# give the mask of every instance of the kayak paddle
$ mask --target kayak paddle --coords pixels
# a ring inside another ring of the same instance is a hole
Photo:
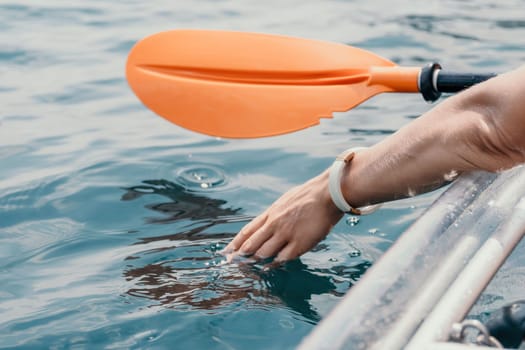
[[[440,65],[436,63],[423,67],[401,67],[386,59],[364,50],[342,44],[284,36],[253,33],[205,30],[175,30],[155,34],[138,42],[129,53],[126,69],[127,80],[133,91],[146,106],[159,115],[182,127],[205,134],[229,138],[254,138],[288,133],[318,124],[320,118],[331,118],[333,112],[347,111],[371,97],[382,92],[420,92],[426,101],[433,101],[439,98],[441,92],[456,92],[490,78],[495,75],[456,74],[442,71]]]

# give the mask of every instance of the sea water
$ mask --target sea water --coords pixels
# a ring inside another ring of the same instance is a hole
[[[235,140],[215,138],[187,131],[160,118],[144,107],[126,85],[124,69],[128,52],[137,40],[160,31],[181,28],[222,29],[274,33],[345,43],[373,51],[401,65],[420,66],[435,60],[453,71],[502,72],[523,64],[525,56],[525,4],[521,1],[398,1],[375,0],[367,1],[179,1],[4,1],[0,2],[0,252],[0,348],[64,348],[245,349],[293,348],[335,305],[372,264],[433,201],[439,192],[387,204],[374,215],[341,221],[317,247],[300,258],[270,271],[259,264],[227,264],[219,252],[248,221],[266,208],[286,190],[322,172],[339,152],[351,146],[368,146],[380,141],[430,108],[418,95],[384,94],[301,132],[265,139]],[[523,298],[524,264],[521,246],[477,305],[476,314],[486,313],[507,301]]]

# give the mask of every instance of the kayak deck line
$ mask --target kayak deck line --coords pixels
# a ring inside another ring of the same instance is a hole
[[[432,313],[443,314],[440,310],[447,309],[446,323],[443,319],[429,327],[434,332],[421,333],[418,337],[418,345],[446,340],[451,320],[461,321],[503,262],[520,240],[525,230],[525,175],[525,167],[517,167],[499,174],[480,172],[462,175],[404,233],[365,274],[332,311],[300,344],[300,349],[340,349],[344,348],[369,349],[403,349],[416,333],[425,319]],[[475,283],[461,284],[466,272],[478,274]],[[456,284],[457,291],[445,299],[448,289]],[[455,309],[449,306],[458,304],[457,300],[461,300],[461,308]],[[470,292],[470,300],[465,300],[466,292]],[[475,268],[482,261],[485,267]]]
[[[453,323],[461,321],[466,315],[484,289],[486,287],[515,247],[521,240],[525,232],[525,197],[521,197],[507,221],[503,222],[500,226],[483,244],[459,275],[420,327],[407,348],[412,350],[420,349],[431,341],[446,341]],[[519,184],[523,186],[525,181],[515,181],[512,185]]]

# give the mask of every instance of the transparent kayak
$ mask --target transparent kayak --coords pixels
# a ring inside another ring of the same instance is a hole
[[[482,292],[525,233],[525,167],[521,166],[498,174],[480,172],[462,175],[403,234],[367,272],[334,309],[300,344],[299,349],[465,349],[469,346],[449,341],[453,327],[463,320]]]

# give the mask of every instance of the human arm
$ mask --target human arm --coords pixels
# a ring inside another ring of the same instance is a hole
[[[341,187],[345,200],[355,207],[398,199],[435,189],[462,172],[476,170],[498,171],[525,162],[525,71],[525,67],[499,76],[469,89],[448,99],[420,117],[372,147],[357,153],[349,165],[344,168]],[[276,262],[292,259],[306,252],[323,239],[343,215],[333,204],[328,189],[328,170],[313,179],[287,192],[259,216],[245,226],[224,251],[236,254],[253,255],[260,258],[275,256]]]

